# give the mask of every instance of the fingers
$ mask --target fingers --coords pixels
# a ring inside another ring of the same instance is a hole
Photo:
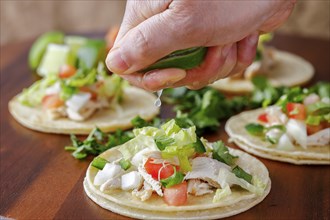
[[[174,84],[182,79],[186,77],[186,71],[181,69],[171,68],[168,69],[151,71],[147,73],[144,74],[140,73],[134,73],[125,75],[121,75],[121,77],[128,81],[133,85],[150,91],[156,91],[160,89],[166,88],[173,87],[173,83]]]
[[[256,32],[252,34],[243,39],[237,43],[237,62],[235,66],[229,74],[233,75],[240,72],[245,69],[250,65],[251,65],[254,60],[255,57],[258,44],[259,34],[260,33]]]
[[[137,73],[121,76],[134,85],[151,91],[155,91],[164,88],[186,86],[191,89],[198,89],[210,84],[219,79],[227,77],[243,70],[253,62],[258,44],[258,32],[252,34],[235,44],[223,46],[210,47],[202,64],[198,67],[187,71],[175,68],[154,70],[145,74]]]
[[[188,23],[183,19],[178,19],[177,13],[179,11],[167,9],[161,12],[157,11],[157,13],[152,16],[149,14],[145,15],[147,19],[143,17],[138,17],[137,19],[143,22],[129,22],[125,21],[121,27],[117,38],[113,47],[109,53],[106,60],[107,67],[113,72],[119,74],[130,74],[138,71],[150,65],[165,56],[176,50],[184,49],[196,46],[201,46],[205,43],[205,39],[201,37],[196,37],[198,30],[194,30],[195,26]],[[186,33],[189,26],[190,33],[196,33],[195,35]],[[151,1],[155,3],[160,1]],[[186,17],[190,16],[189,13]],[[125,20],[129,20],[127,17]]]

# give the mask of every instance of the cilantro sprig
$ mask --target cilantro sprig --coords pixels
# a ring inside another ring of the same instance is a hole
[[[85,140],[81,140],[73,134],[70,135],[70,137],[72,144],[65,147],[65,151],[72,151],[72,156],[77,159],[83,159],[90,155],[94,155],[94,156],[98,155],[107,150],[119,145],[123,144],[132,139],[134,135],[132,131],[123,131],[119,129],[112,134],[108,134],[102,131],[97,127],[91,131],[91,132]],[[134,128],[138,128],[150,125],[151,126],[158,126],[161,122],[159,118],[156,118],[149,122],[146,121],[139,116],[136,116],[131,122]]]

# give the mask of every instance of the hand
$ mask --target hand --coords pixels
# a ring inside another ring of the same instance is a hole
[[[287,19],[293,8],[295,1],[215,1],[191,1],[187,0],[173,1],[127,1],[125,15],[113,47],[109,53],[106,62],[109,69],[125,78],[133,84],[148,90],[156,90],[168,87],[187,86],[194,89],[198,89],[219,79],[241,71],[251,64],[255,55],[259,33],[273,31]],[[159,59],[176,50],[189,48],[197,46],[209,46],[208,52],[203,63],[198,67],[187,71],[174,68],[170,69],[154,70],[144,74],[136,72],[155,62]]]

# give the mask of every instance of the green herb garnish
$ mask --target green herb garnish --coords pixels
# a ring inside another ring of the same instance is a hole
[[[265,127],[263,125],[255,123],[250,123],[245,126],[245,128],[249,134],[256,136],[261,136],[263,135],[265,131]]]
[[[96,168],[100,170],[101,170],[105,167],[104,166],[109,162],[103,158],[99,157],[95,157],[92,162],[91,165]]]
[[[164,187],[169,188],[174,185],[176,185],[182,182],[184,178],[184,174],[180,172],[177,172],[175,167],[173,165],[174,172],[171,176],[165,179],[160,180],[161,183]]]
[[[213,150],[213,152],[212,157],[215,159],[228,165],[231,166],[235,164],[235,159],[239,157],[235,156],[234,156],[230,154],[229,150],[222,141],[218,141],[212,144]]]
[[[131,164],[129,160],[125,160],[123,157],[119,162],[119,166],[120,165],[122,169],[127,170],[131,167]]]
[[[235,166],[232,170],[233,173],[239,178],[241,178],[247,181],[248,183],[252,184],[252,175],[251,175],[243,170],[242,168],[237,165],[238,166]]]

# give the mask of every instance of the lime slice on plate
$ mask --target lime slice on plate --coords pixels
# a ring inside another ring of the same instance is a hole
[[[63,43],[64,35],[62,32],[47,32],[39,37],[33,44],[29,52],[28,58],[28,62],[31,69],[37,69],[45,52],[48,45],[48,44],[52,43],[56,43],[58,44]]]
[[[49,44],[37,70],[37,73],[41,76],[45,76],[49,74],[57,74],[59,71],[61,66],[66,64],[70,65],[74,65],[75,60],[75,56],[74,56],[70,47],[70,46],[66,45],[54,44]]]
[[[204,58],[207,51],[207,47],[193,47],[195,48],[190,48],[182,50],[175,51],[172,53],[162,58],[155,63],[144,69],[140,72],[146,72],[155,69],[174,68],[187,69],[191,69],[195,67],[196,67],[202,63]]]

